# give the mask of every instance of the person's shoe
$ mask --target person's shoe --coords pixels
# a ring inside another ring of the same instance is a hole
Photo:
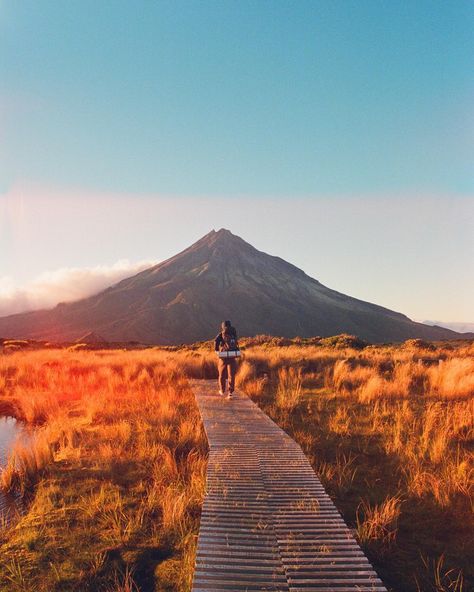
[[[219,394],[220,396],[224,396],[226,394],[221,390],[219,390]]]
[[[227,395],[227,399],[232,399],[233,395],[233,393],[229,391]]]

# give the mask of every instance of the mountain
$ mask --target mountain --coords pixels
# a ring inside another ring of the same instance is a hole
[[[124,280],[93,296],[70,303],[62,303],[50,310],[34,311],[0,318],[0,337],[72,342],[91,332],[110,342],[138,341],[143,343],[172,344],[193,342],[214,337],[222,320],[231,319],[243,337],[262,333],[283,336],[327,336],[342,333],[350,333],[372,342],[402,341],[408,338],[450,339],[462,336],[450,330],[414,322],[404,315],[339,293],[326,287],[283,259],[263,253],[225,229],[210,233],[176,256]]]

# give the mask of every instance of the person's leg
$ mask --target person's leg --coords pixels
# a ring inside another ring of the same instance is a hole
[[[229,367],[228,366],[227,361],[224,361],[223,377],[222,384],[222,389],[223,392],[224,394],[228,386],[229,371]]]
[[[219,383],[220,393],[224,393],[226,389],[226,383],[228,374],[227,370],[227,366],[224,359],[219,359],[218,363],[219,377]]]
[[[235,382],[237,367],[237,363],[236,359],[230,359],[229,362],[228,370],[229,378],[229,392],[232,394],[235,388]]]

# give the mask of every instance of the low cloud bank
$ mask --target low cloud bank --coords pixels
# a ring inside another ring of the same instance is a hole
[[[135,263],[131,263],[126,259],[122,259],[110,266],[98,266],[87,268],[62,268],[52,271],[45,272],[40,275],[29,284],[24,286],[17,286],[13,278],[6,276],[0,278],[0,317],[12,314],[34,310],[54,307],[58,302],[69,302],[90,296],[120,281],[156,264],[156,261],[142,261]]]
[[[435,321],[427,320],[422,323],[432,326],[436,326],[435,325],[447,328],[461,333],[474,332],[474,323],[470,322],[453,322]]]

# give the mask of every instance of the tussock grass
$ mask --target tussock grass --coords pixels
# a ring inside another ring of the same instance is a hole
[[[445,557],[442,555],[437,558],[431,558],[422,556],[421,559],[426,571],[426,576],[425,580],[421,585],[417,578],[417,592],[423,592],[428,589],[437,592],[466,592],[467,589],[464,584],[464,579],[462,573],[458,570],[445,568]]]
[[[0,359],[0,408],[12,410],[17,417],[37,427],[37,434],[30,446],[18,443],[1,478],[2,488],[20,492],[30,502],[27,513],[0,530],[0,590],[71,591],[190,590],[206,467],[206,447],[199,416],[185,378],[217,378],[215,356],[208,343],[186,348],[159,348],[137,351],[36,350],[13,344]],[[262,337],[242,341],[245,347],[237,383],[299,442],[347,521],[354,529],[385,582],[393,592],[461,591],[474,588],[471,535],[473,525],[474,347],[471,343],[429,344],[416,339],[399,346],[369,346],[349,336],[326,339],[294,340]]]
[[[357,534],[361,543],[369,543],[375,540],[390,544],[395,539],[398,526],[397,522],[400,515],[400,498],[396,496],[388,497],[380,504],[371,506],[367,501],[362,501],[357,512]]]
[[[473,542],[474,518],[474,345],[470,342],[433,344],[414,339],[399,346],[347,346],[350,340],[335,340],[333,348],[324,343],[272,345],[259,344],[246,350],[243,387],[265,411],[299,443],[386,583],[395,592],[424,592],[474,589]],[[289,376],[301,382],[301,388],[294,400],[290,399]],[[255,392],[254,383],[266,377],[259,392]]]
[[[205,439],[195,402],[179,363],[172,353],[152,350],[138,352],[46,350],[10,353],[0,358],[1,396],[15,411],[17,417],[37,427],[32,442],[17,443],[0,478],[0,487],[23,495],[29,502],[28,511],[14,523],[3,528],[0,543],[0,590],[62,591],[135,592],[143,590],[190,590],[199,517],[204,491],[207,451]]]
[[[276,405],[280,408],[288,410],[292,409],[297,405],[302,393],[302,376],[301,369],[289,368],[283,367],[278,369],[278,380],[276,394]]]

